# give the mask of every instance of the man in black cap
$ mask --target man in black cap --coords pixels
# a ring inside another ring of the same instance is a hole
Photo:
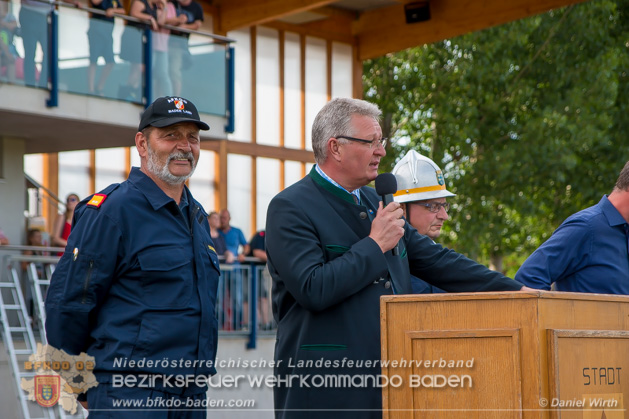
[[[220,270],[205,212],[184,184],[194,171],[200,152],[199,129],[208,130],[209,126],[200,120],[197,110],[191,102],[179,97],[161,97],[150,105],[142,116],[135,140],[142,166],[132,168],[128,179],[89,197],[77,206],[67,247],[54,273],[46,299],[46,329],[49,345],[73,355],[85,352],[95,358],[94,373],[99,384],[78,397],[84,406],[90,410],[90,418],[110,417],[114,409],[116,418],[173,418],[172,410],[178,410],[178,418],[206,418],[206,379],[217,372],[214,367],[217,346],[216,295]]]

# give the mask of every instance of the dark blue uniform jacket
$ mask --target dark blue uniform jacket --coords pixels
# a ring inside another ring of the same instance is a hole
[[[189,204],[183,210],[148,177],[137,168],[133,168],[127,181],[109,187],[102,192],[108,196],[99,207],[88,205],[89,197],[76,207],[71,234],[66,249],[54,273],[46,299],[46,331],[49,344],[72,354],[86,352],[96,359],[95,374],[99,382],[107,382],[112,373],[143,373],[213,375],[217,343],[217,325],[215,309],[219,271],[219,264],[211,239],[206,213],[185,187],[184,194]]]

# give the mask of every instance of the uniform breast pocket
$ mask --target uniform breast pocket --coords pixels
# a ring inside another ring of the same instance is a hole
[[[215,249],[210,245],[205,244],[206,247],[209,259],[209,263],[212,267],[212,268],[216,270],[219,275],[221,274],[220,267],[220,262],[216,253],[213,249]]]
[[[213,249],[215,249],[210,245],[205,245],[207,252],[207,258],[205,258],[205,275],[209,289],[209,294],[214,304],[215,304],[216,298],[218,292],[219,276],[222,275],[220,268],[220,263],[217,255]]]
[[[192,292],[194,277],[194,268],[192,263],[192,255],[181,247],[173,246],[163,246],[144,250],[138,254],[138,258],[142,273],[143,300],[148,307],[155,308],[168,308],[172,309],[183,308],[189,305]]]

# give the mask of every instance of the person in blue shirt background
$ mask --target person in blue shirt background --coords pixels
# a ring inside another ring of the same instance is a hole
[[[614,188],[610,194],[602,197],[598,204],[578,212],[567,218],[545,243],[540,246],[524,263],[516,274],[515,279],[532,288],[549,290],[554,282],[556,291],[564,291],[611,294],[629,294],[629,255],[628,251],[629,231],[629,161],[622,170]]]
[[[222,326],[229,330],[238,330],[246,327],[249,316],[248,309],[248,292],[249,284],[245,283],[245,279],[239,265],[250,251],[249,245],[242,231],[238,228],[230,225],[231,217],[228,209],[224,209],[219,212],[220,224],[219,233],[224,239],[227,250],[237,258],[233,263],[233,269],[226,271],[223,280],[220,285],[225,290],[221,290],[221,294],[228,298],[232,311],[231,319],[227,319],[227,323]]]
[[[236,256],[239,262],[245,261],[244,260],[245,255],[249,253],[249,245],[241,229],[230,225],[231,217],[230,212],[226,209],[221,210],[219,215],[220,219],[220,226],[219,233],[223,236],[227,248],[232,254]],[[243,251],[239,251],[241,245]]]
[[[94,373],[99,384],[78,398],[89,411],[91,419],[108,417],[125,418],[168,418],[177,410],[177,418],[206,419],[206,409],[193,410],[184,406],[201,406],[206,397],[207,386],[202,380],[176,384],[163,378],[169,376],[203,378],[216,373],[214,366],[217,346],[217,323],[215,312],[218,279],[220,274],[218,258],[212,242],[206,213],[184,184],[194,171],[200,154],[199,129],[209,130],[209,126],[201,121],[194,105],[183,98],[158,97],[143,113],[135,141],[141,160],[141,168],[133,167],[127,181],[109,187],[83,201],[77,206],[67,247],[53,275],[46,299],[46,331],[49,345],[73,355],[85,352],[95,358]],[[130,411],[128,407],[112,404],[119,400],[158,400],[168,404],[140,407]],[[121,376],[150,384],[142,386],[113,385]]]

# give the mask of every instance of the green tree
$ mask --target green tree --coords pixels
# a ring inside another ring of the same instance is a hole
[[[365,98],[378,104],[384,111],[383,134],[394,139],[381,168],[385,172],[411,147],[436,160],[444,172],[449,189],[456,193],[451,221],[446,224],[443,242],[473,257],[489,261],[500,267],[503,256],[524,257],[541,244],[568,215],[597,202],[603,193],[608,193],[625,161],[629,160],[629,143],[624,137],[629,124],[627,104],[628,82],[629,0],[596,0],[437,43],[414,48],[366,62],[364,69]],[[520,259],[507,272],[514,274]]]

